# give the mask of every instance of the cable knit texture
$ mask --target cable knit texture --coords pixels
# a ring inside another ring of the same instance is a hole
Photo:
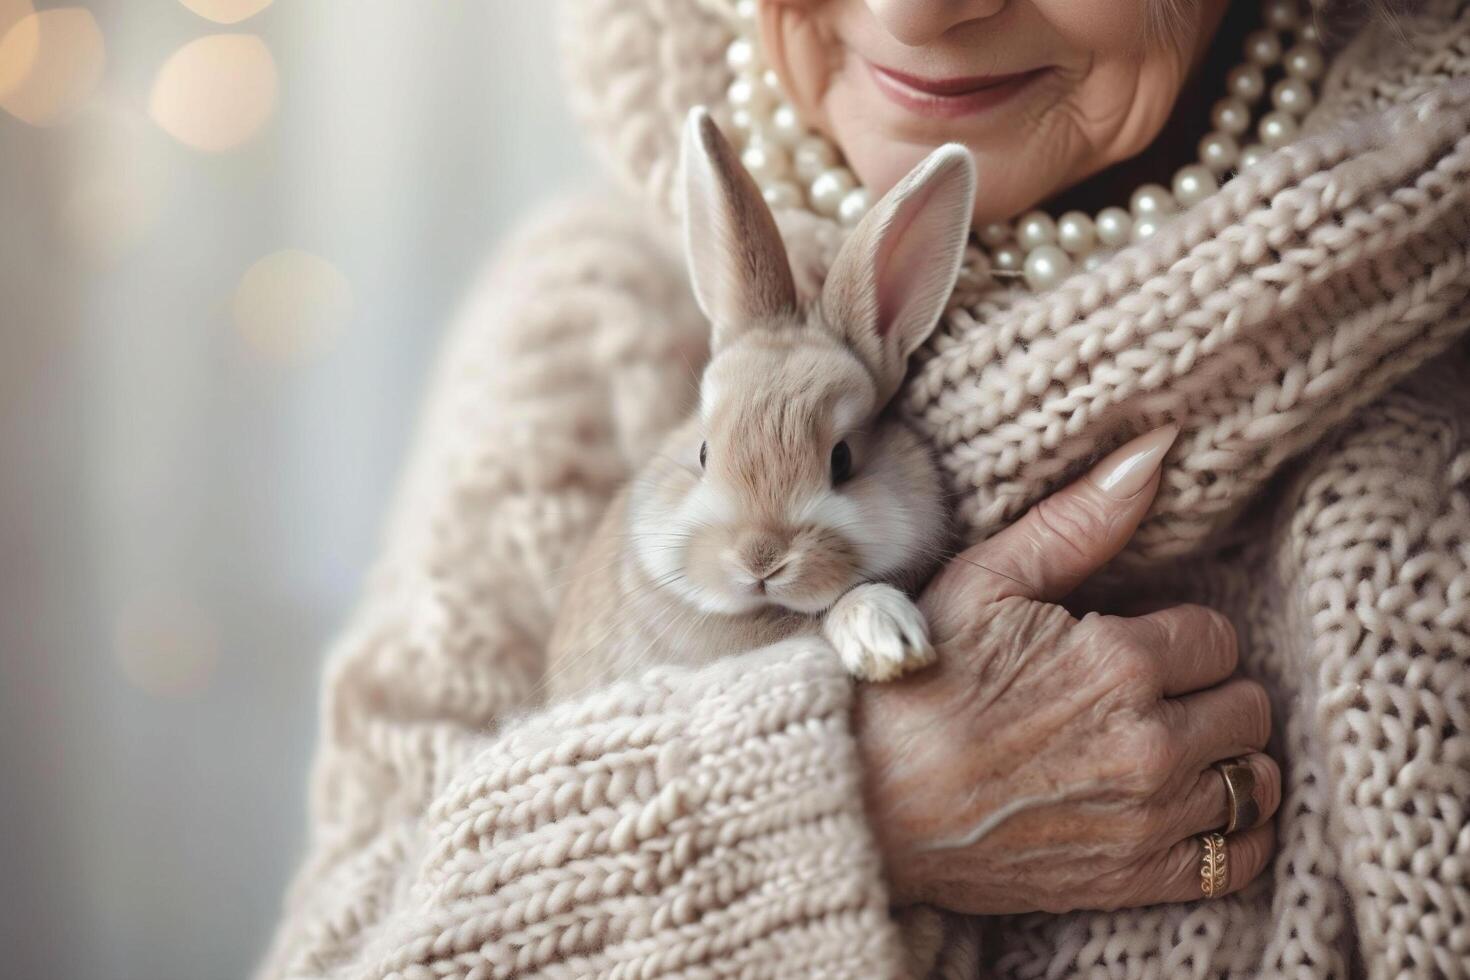
[[[1249,890],[1226,899],[1142,910],[966,920],[916,910],[890,919],[874,847],[862,818],[846,679],[820,640],[787,643],[697,671],[664,668],[555,709],[537,709],[542,652],[564,575],[612,493],[684,411],[705,340],[672,239],[677,129],[689,105],[717,102],[729,80],[722,56],[731,26],[715,0],[582,0],[563,9],[569,94],[611,171],[642,205],[573,202],[531,223],[500,256],[448,342],[381,565],[326,671],[309,846],[261,977],[804,976],[1416,977],[1470,977],[1470,269],[1470,8],[1432,1],[1392,26],[1375,24],[1345,38],[1301,138],[1140,244],[1041,296],[992,288],[977,254],[903,394],[903,406],[939,453],[971,541],[993,532],[1125,438],[1171,419],[1182,425],[1156,504],[1131,547],[1085,596],[1098,605],[1141,594],[1208,603],[1230,614],[1242,637],[1243,668],[1272,691],[1284,788],[1274,864]],[[841,235],[829,221],[794,212],[781,217],[802,281],[817,282]]]

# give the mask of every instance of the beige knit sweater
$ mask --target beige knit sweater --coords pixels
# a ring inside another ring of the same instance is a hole
[[[1304,138],[1136,248],[1040,297],[991,289],[976,265],[907,389],[906,406],[938,449],[972,540],[991,532],[1125,438],[1172,418],[1184,426],[1155,507],[1131,550],[1093,591],[1100,601],[1141,592],[1209,603],[1231,614],[1242,634],[1245,670],[1273,690],[1285,784],[1276,860],[1253,888],[1224,900],[1116,913],[916,922],[899,940],[860,803],[846,677],[819,640],[760,651],[698,671],[663,669],[549,711],[535,707],[542,651],[563,576],[611,493],[680,414],[704,335],[668,232],[677,128],[687,106],[719,99],[728,26],[688,0],[586,0],[566,10],[571,92],[611,167],[645,205],[578,202],[539,218],[508,247],[451,335],[381,566],[326,670],[308,855],[292,887],[261,977],[448,978],[698,975],[875,977],[912,967],[952,976],[1470,977],[1470,368],[1464,339],[1470,320],[1470,14],[1465,3],[1431,2],[1394,32],[1370,27],[1340,51]],[[813,216],[787,215],[794,256],[819,276],[837,231]]]

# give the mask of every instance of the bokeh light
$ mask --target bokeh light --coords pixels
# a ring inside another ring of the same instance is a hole
[[[328,261],[304,250],[288,249],[269,254],[250,267],[241,278],[233,300],[232,313],[237,330],[252,350],[267,360],[279,363],[299,363],[325,353],[337,339],[353,314],[352,287],[344,275]]]
[[[214,623],[198,606],[181,596],[157,594],[136,598],[121,609],[115,625],[115,654],[124,675],[139,690],[159,698],[184,699],[197,695],[207,688],[219,662],[218,634]]]
[[[0,38],[3,38],[12,26],[23,18],[34,12],[34,8],[30,0],[0,0]]]
[[[234,24],[249,18],[269,6],[273,0],[179,0],[183,5],[200,16],[220,24]]]
[[[219,34],[202,37],[183,46],[167,60],[156,75],[150,99],[150,115],[159,126],[184,145],[206,152],[221,152],[236,147],[254,136],[272,116],[277,98],[277,70],[266,44],[255,34]]]
[[[31,73],[39,47],[39,32],[32,26],[10,37],[11,28],[35,12],[30,0],[0,0],[0,99],[18,86]]]
[[[89,97],[102,77],[106,59],[103,36],[92,14],[79,6],[24,13],[11,24],[0,40],[0,107],[30,125],[47,126],[62,122]],[[12,4],[0,14],[0,18],[20,9]]]

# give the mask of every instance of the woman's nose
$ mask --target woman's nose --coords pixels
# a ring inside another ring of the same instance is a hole
[[[866,0],[868,7],[880,24],[898,41],[908,46],[921,46],[938,38],[957,24],[992,16],[1004,7],[1008,0]]]

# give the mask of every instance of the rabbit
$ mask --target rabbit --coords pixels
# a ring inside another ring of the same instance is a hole
[[[710,360],[700,380],[697,408],[614,500],[572,576],[553,627],[545,685],[551,698],[576,693],[653,664],[697,665],[801,635],[824,635],[852,676],[884,682],[935,660],[923,615],[903,589],[922,586],[950,540],[949,518],[939,473],[924,442],[887,408],[906,372],[908,358],[936,325],[955,284],[969,232],[976,173],[968,151],[954,144],[935,149],[869,211],[839,249],[815,305],[802,309],[778,227],[760,192],[707,112],[693,109],[683,130],[684,242],[695,299],[712,327]]]

